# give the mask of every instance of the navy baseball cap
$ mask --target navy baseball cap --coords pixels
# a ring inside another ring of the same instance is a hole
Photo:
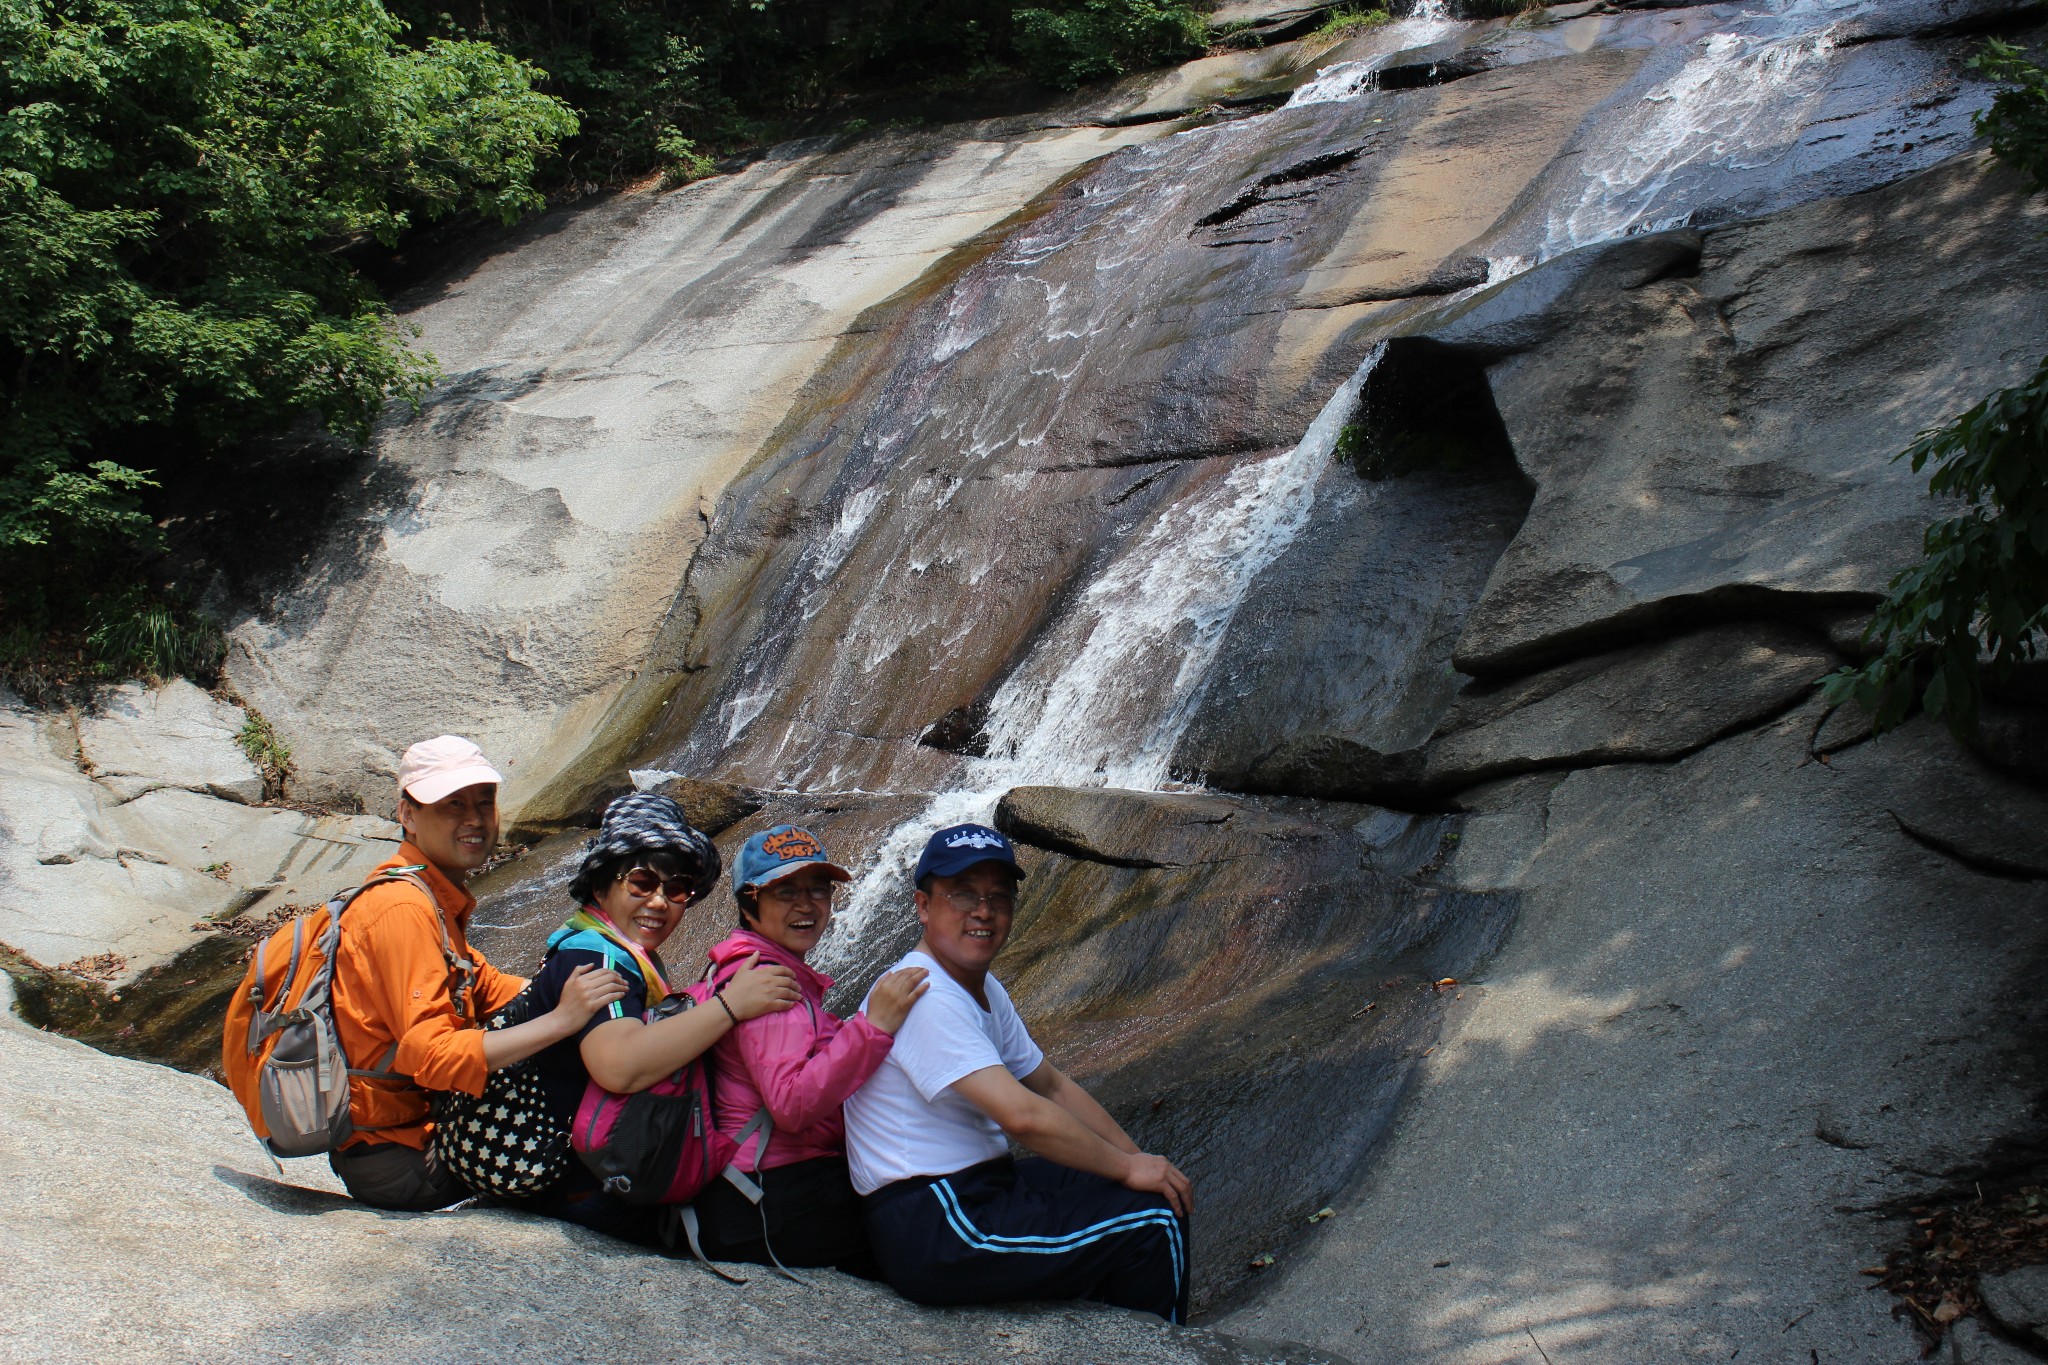
[[[982,825],[969,823],[942,828],[930,837],[917,864],[913,878],[914,884],[922,887],[927,877],[956,875],[979,863],[993,861],[1008,865],[1020,880],[1026,875],[1017,862],[1012,844],[1002,833]]]
[[[734,889],[763,886],[808,866],[821,866],[834,881],[852,880],[846,870],[830,861],[821,842],[808,832],[792,825],[779,825],[749,837],[741,847],[732,868]]]

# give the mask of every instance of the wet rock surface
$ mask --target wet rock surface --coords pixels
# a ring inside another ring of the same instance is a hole
[[[647,658],[714,500],[782,418],[782,404],[861,316],[1082,163],[1157,132],[1090,128],[1017,133],[966,127],[943,133],[915,129],[834,149],[816,143],[780,149],[742,172],[664,194],[632,193],[553,213],[522,230],[513,244],[416,293],[407,312],[449,376],[416,418],[395,414],[380,432],[377,470],[311,563],[239,626],[229,673],[294,747],[306,797],[380,799],[406,744],[458,724],[504,764],[513,803],[528,799],[582,752]]]

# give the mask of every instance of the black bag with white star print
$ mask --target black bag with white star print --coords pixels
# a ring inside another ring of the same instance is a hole
[[[568,1130],[554,1117],[539,1072],[526,1059],[488,1073],[481,1097],[455,1092],[437,1092],[433,1098],[436,1148],[441,1162],[475,1192],[506,1199],[527,1198],[551,1187],[569,1167]],[[487,1022],[487,1029],[501,1029],[527,1022],[532,1007],[530,985]]]

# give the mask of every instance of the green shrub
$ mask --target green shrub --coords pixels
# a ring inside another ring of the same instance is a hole
[[[1021,8],[1012,12],[1014,42],[1024,71],[1053,88],[1072,89],[1084,83],[1194,56],[1203,51],[1207,32],[1207,17],[1188,6],[1168,0],[1084,0],[1064,8]]]
[[[461,212],[510,220],[541,202],[530,184],[539,159],[576,124],[564,105],[532,91],[533,70],[483,43],[431,41],[416,49],[398,43],[401,25],[375,0],[0,0],[0,440],[0,578],[13,611],[26,578],[61,583],[82,562],[155,539],[142,499],[183,452],[217,448],[310,417],[359,439],[388,398],[418,394],[432,377],[432,360],[409,349],[410,334],[348,264],[347,251],[368,242],[393,243],[415,222]]]
[[[225,641],[218,628],[201,617],[181,615],[165,604],[132,592],[121,594],[100,611],[87,633],[86,644],[97,674],[106,678],[188,676],[207,681],[216,676],[225,651]]]
[[[292,773],[292,750],[276,734],[270,722],[252,708],[247,711],[244,724],[236,737],[245,753],[262,774],[267,798],[274,799],[282,795],[285,783]]]
[[[664,183],[671,186],[681,185],[713,175],[716,166],[712,158],[700,151],[693,140],[682,136],[678,130],[671,128],[666,130],[655,146],[662,161],[662,175]]]
[[[1917,473],[1932,463],[1931,492],[1964,499],[1966,511],[1932,525],[1924,535],[1922,560],[1895,577],[1866,634],[1880,652],[1860,668],[1842,670],[1828,680],[1826,695],[1836,703],[1854,699],[1873,712],[1881,729],[1903,721],[1916,701],[1963,737],[1974,733],[1981,702],[1980,658],[1995,680],[2009,679],[2016,665],[2041,655],[2048,627],[2048,359],[2026,383],[1999,391],[1942,428],[1925,433],[1902,455]]]
[[[2029,380],[1991,395],[1946,425],[1926,432],[1896,458],[1909,460],[1916,474],[1931,464],[1930,492],[1963,500],[1966,510],[1931,526],[1923,537],[1923,559],[1894,577],[1864,636],[1877,654],[1861,667],[1840,670],[1826,681],[1825,696],[1835,704],[1853,699],[1874,713],[1879,729],[1894,727],[1917,705],[1945,720],[1959,738],[1976,732],[1986,668],[1994,681],[2008,680],[2019,665],[2048,651],[2048,359],[2043,360]],[[2048,189],[2048,72],[2010,45],[1993,39],[1969,65],[1993,79],[2010,83],[1976,119],[1977,132],[2036,189]]]
[[[1392,16],[1386,8],[1365,8],[1345,6],[1330,10],[1321,23],[1308,36],[1309,41],[1328,43],[1341,41],[1389,22]]]
[[[1976,130],[1989,139],[1995,155],[2020,171],[2035,190],[2048,190],[2048,69],[2028,60],[2020,47],[1991,39],[1966,65],[1989,79],[2011,86],[1995,95],[1991,107],[1976,117]]]

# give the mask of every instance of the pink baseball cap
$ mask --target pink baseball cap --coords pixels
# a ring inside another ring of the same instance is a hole
[[[469,786],[479,784],[502,784],[503,778],[487,761],[478,745],[461,737],[445,735],[413,744],[404,754],[399,768],[399,785],[402,793],[423,804],[433,804]]]

